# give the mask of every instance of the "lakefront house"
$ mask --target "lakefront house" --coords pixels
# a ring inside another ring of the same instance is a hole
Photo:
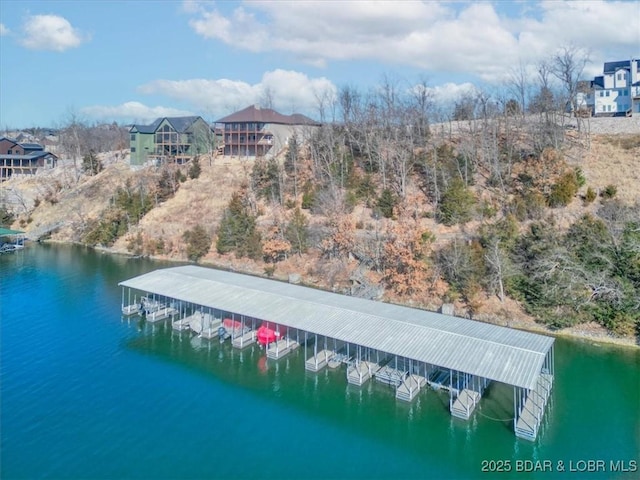
[[[243,157],[266,157],[278,155],[288,143],[289,139],[294,135],[302,141],[308,138],[311,132],[321,124],[304,115],[295,113],[290,115],[284,115],[272,109],[252,105],[246,108],[219,119],[216,123],[223,125],[223,155]]]
[[[603,74],[588,82],[588,86],[584,84],[582,85],[587,88],[579,89],[578,98],[578,105],[582,108],[586,108],[593,116],[625,116],[640,115],[640,60],[636,59],[606,62],[603,67]]]
[[[54,168],[57,164],[58,157],[52,153],[45,151],[42,145],[35,143],[21,143],[16,140],[2,136],[0,139],[0,179],[6,179],[13,176],[24,175],[35,175],[40,170]]]
[[[173,163],[182,164],[199,155],[210,153],[214,150],[216,143],[215,132],[205,120],[198,116],[186,116],[184,117],[164,117],[156,119],[152,124],[146,125],[135,124],[130,129],[130,164],[139,166],[152,162],[157,164],[162,163]]]

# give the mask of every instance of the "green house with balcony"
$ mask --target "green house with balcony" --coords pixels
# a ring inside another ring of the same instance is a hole
[[[140,166],[150,164],[172,163],[183,164],[200,155],[211,154],[215,152],[217,141],[214,129],[204,120],[198,116],[189,116],[187,117],[165,117],[159,118],[149,125],[133,125],[129,131],[130,135],[130,164]]]

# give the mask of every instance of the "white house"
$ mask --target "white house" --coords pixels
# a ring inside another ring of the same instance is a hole
[[[588,93],[578,97],[579,104],[585,104],[592,109],[592,113],[596,116],[630,116],[634,114],[640,114],[640,61],[636,59],[608,62],[604,63],[603,75],[594,78]]]

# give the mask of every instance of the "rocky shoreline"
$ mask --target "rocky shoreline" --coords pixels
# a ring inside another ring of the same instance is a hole
[[[618,347],[631,348],[640,348],[640,336],[632,337],[620,337],[609,332],[603,327],[594,322],[574,326],[559,330],[554,330],[542,324],[535,323],[518,320],[505,321],[507,320],[493,316],[486,315],[481,318],[471,318],[474,320],[545,335],[562,338],[568,338],[585,341],[594,344],[599,344]],[[95,249],[106,254],[127,256],[135,259],[136,257],[127,252],[104,247],[96,247]],[[185,260],[178,260],[154,256],[147,256],[151,260],[168,262],[185,263]],[[221,268],[213,262],[200,262],[201,266],[213,268]],[[50,243],[69,244],[68,242],[52,242]],[[244,272],[236,269],[240,273]]]

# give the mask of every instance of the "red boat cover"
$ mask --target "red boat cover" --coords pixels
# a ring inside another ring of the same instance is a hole
[[[258,342],[262,345],[267,345],[277,340],[279,335],[275,330],[270,328],[265,325],[263,325],[258,328],[257,334],[257,338]]]
[[[242,328],[242,324],[240,321],[236,321],[229,318],[225,318],[223,321],[223,325],[225,329],[229,330]]]

